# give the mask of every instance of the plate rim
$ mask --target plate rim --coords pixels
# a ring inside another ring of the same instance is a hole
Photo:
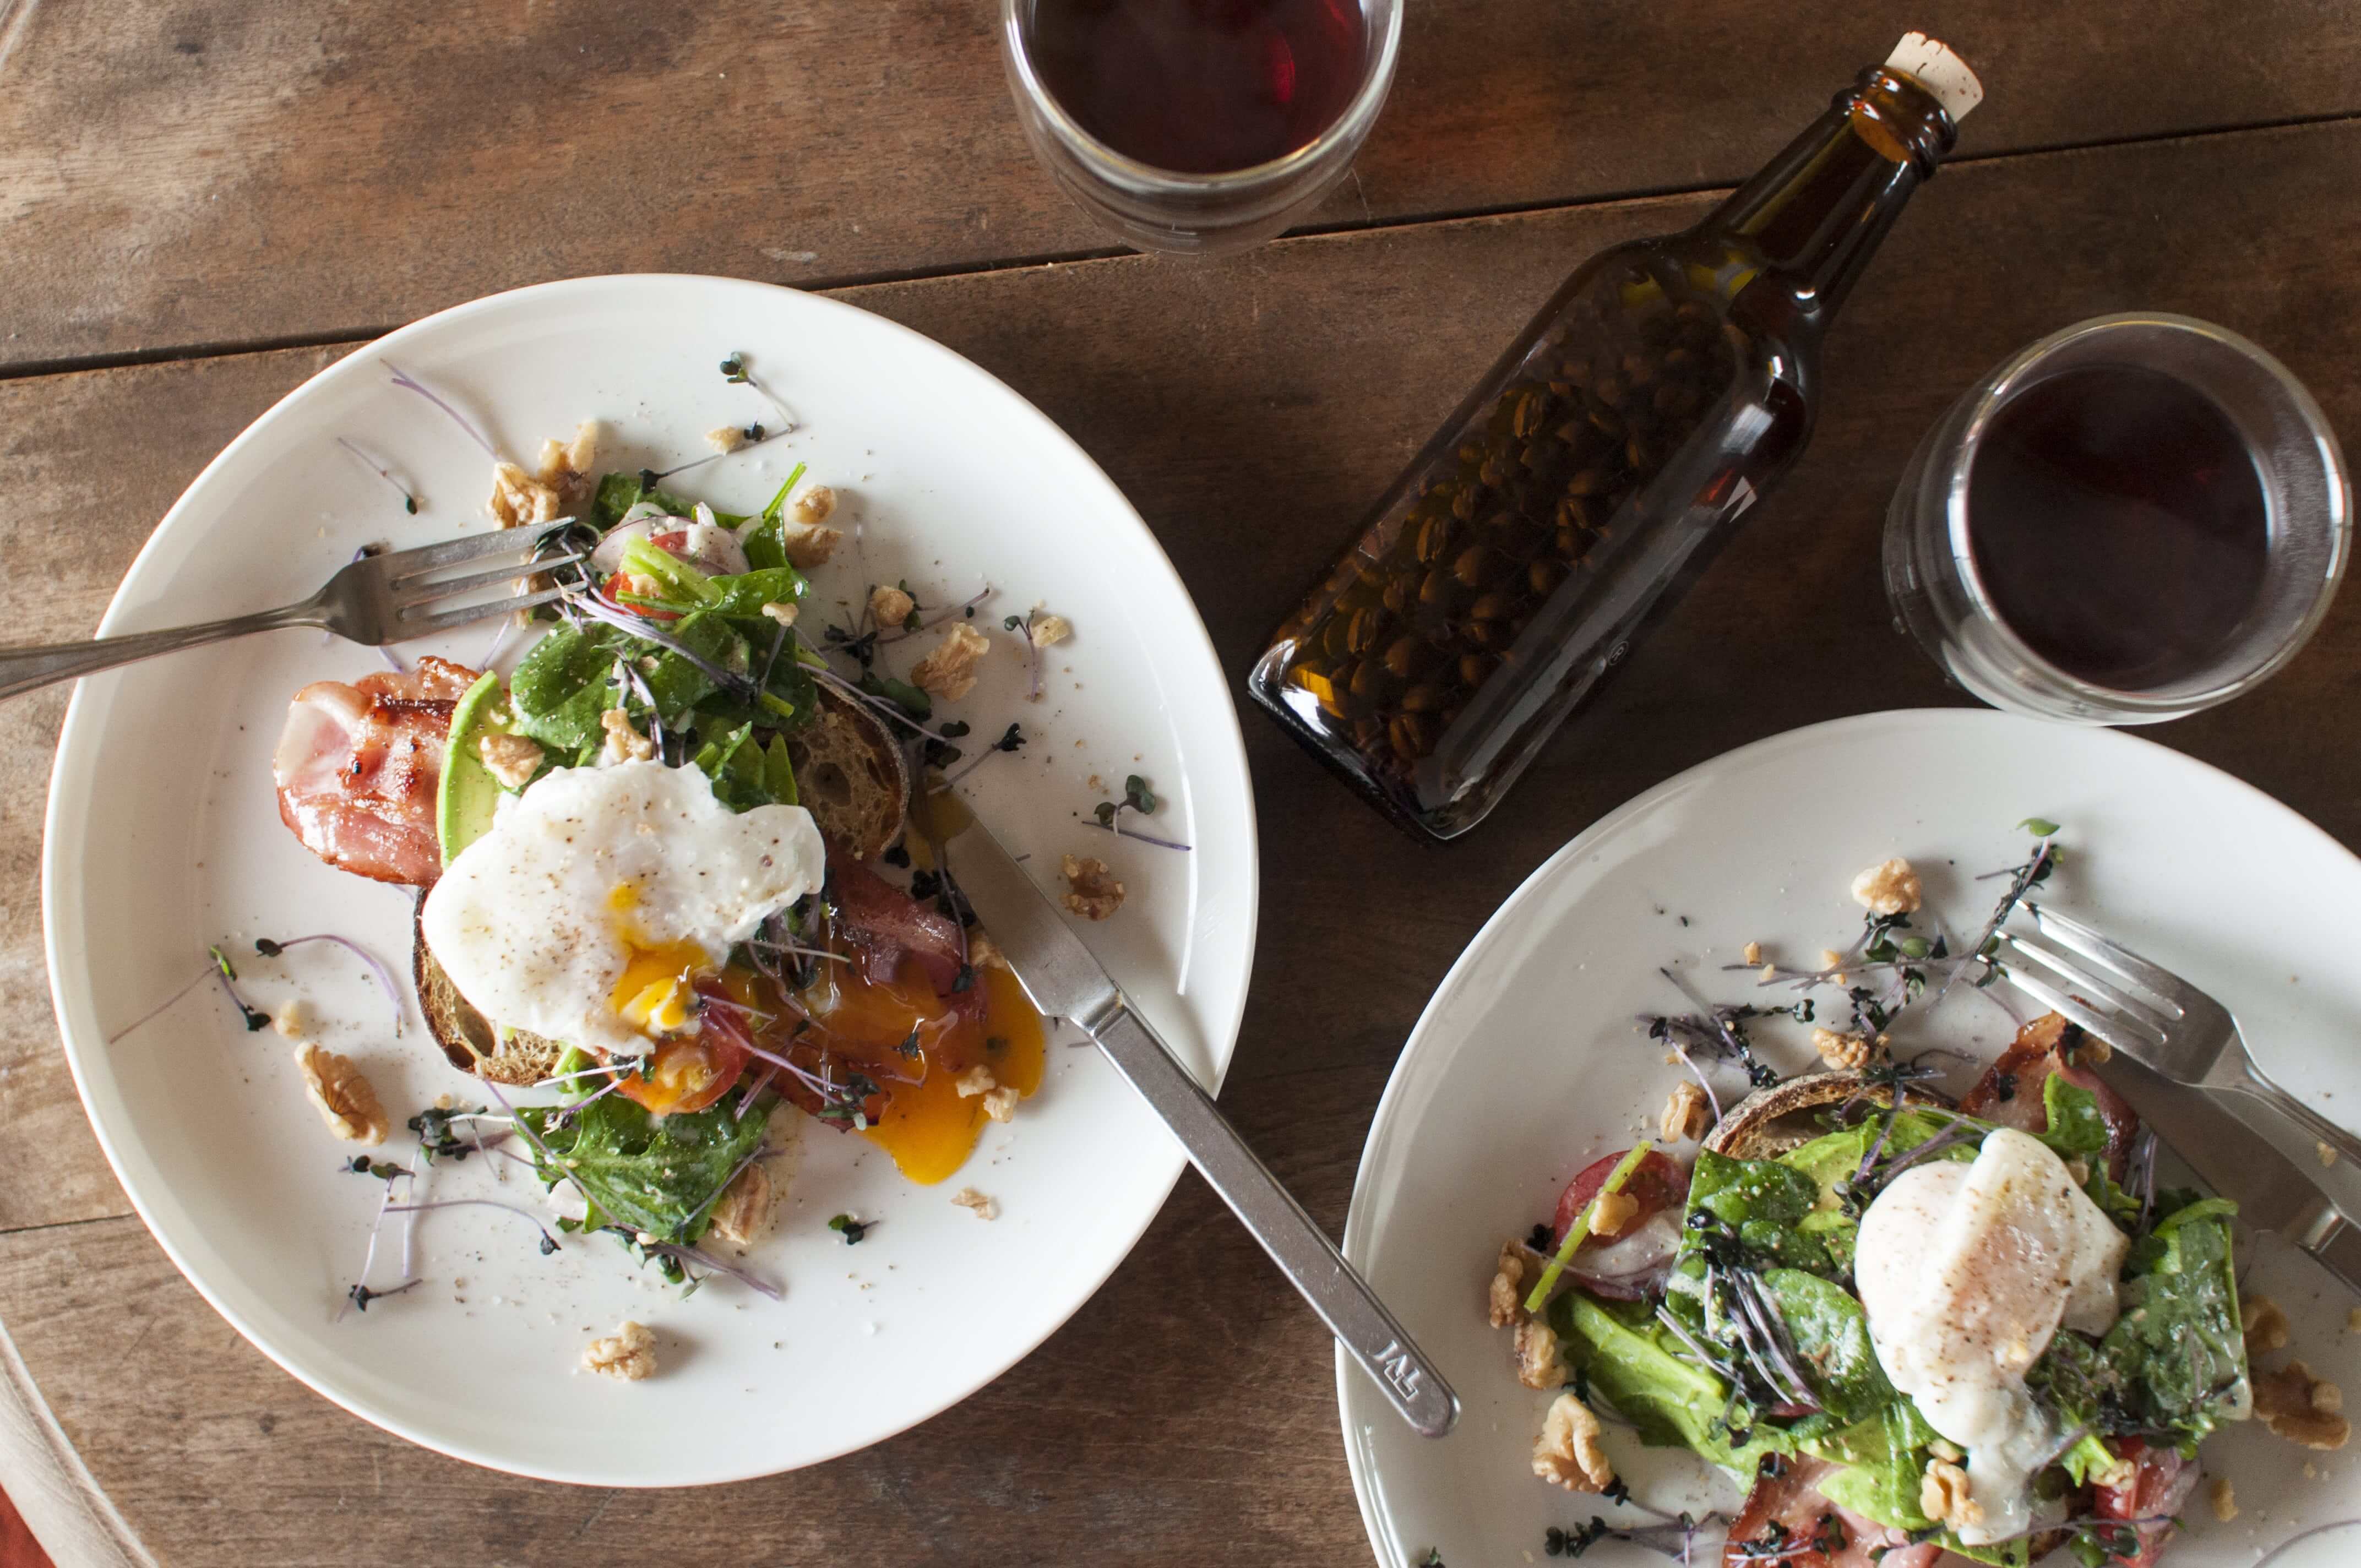
[[[894,1428],[785,1465],[731,1468],[688,1478],[649,1478],[515,1462],[467,1442],[429,1435],[412,1423],[374,1411],[310,1376],[203,1280],[152,1214],[148,1199],[126,1172],[126,1153],[98,1113],[66,1004],[60,922],[68,898],[81,905],[78,852],[91,828],[84,797],[67,784],[91,771],[104,718],[88,680],[76,680],[59,731],[44,804],[39,897],[43,951],[52,1017],[83,1116],[127,1202],[181,1277],[251,1346],[302,1386],[369,1425],[449,1458],[504,1474],[566,1485],[646,1489],[726,1485],[794,1472],[873,1448],[963,1403],[1033,1354],[1099,1293],[1163,1211],[1188,1161],[1177,1141],[1166,1142],[1161,1192],[1094,1280],[1034,1339],[933,1407]],[[1224,828],[1243,848],[1245,969],[1234,1004],[1206,1037],[1212,1079],[1207,1092],[1217,1093],[1234,1058],[1249,992],[1261,909],[1258,822],[1245,740],[1235,696],[1202,612],[1167,551],[1128,495],[1065,428],[999,377],[952,347],[903,323],[824,293],[759,280],[695,273],[625,272],[558,279],[496,292],[446,307],[353,347],[280,396],[204,465],[160,517],[120,578],[92,636],[115,635],[132,613],[124,597],[205,482],[269,428],[291,417],[297,401],[323,382],[357,376],[369,357],[477,315],[532,306],[544,299],[618,290],[719,290],[792,298],[792,308],[847,312],[967,373],[1008,400],[1102,481],[1188,611],[1179,660],[1200,663],[1221,698],[1215,735],[1227,743],[1228,763],[1217,766],[1240,803],[1240,820]]]
[[[2244,794],[2350,862],[2361,862],[2359,855],[2292,807],[2260,787],[2216,765],[2121,727],[2060,724],[1974,705],[1879,709],[1826,719],[1759,738],[1701,761],[1637,793],[1586,826],[1542,860],[1486,918],[1432,992],[1402,1046],[1372,1115],[1352,1188],[1341,1249],[1356,1268],[1367,1268],[1373,1223],[1368,1198],[1378,1142],[1400,1111],[1408,1066],[1434,1028],[1438,1006],[1453,993],[1520,906],[1600,840],[1716,773],[1785,750],[1802,749],[1885,729],[1904,730],[1916,727],[2001,730],[2029,738],[2054,736],[2060,729],[2081,731],[2103,748],[2155,754]],[[1397,1568],[1382,1547],[1376,1479],[1355,1440],[1350,1403],[1357,1384],[1367,1378],[1339,1345],[1334,1361],[1339,1432],[1367,1547],[1381,1568]]]

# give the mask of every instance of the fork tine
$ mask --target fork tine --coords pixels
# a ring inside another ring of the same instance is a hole
[[[2081,922],[2037,905],[2030,909],[2037,927],[2059,944],[2110,970],[2185,1016],[2190,1010],[2187,1001],[2194,989],[2178,976],[2136,955]]]
[[[2162,1037],[2129,1027],[2129,1015],[2103,1012],[2013,965],[2003,970],[2009,981],[2016,988],[2083,1029],[2137,1059],[2161,1049]]]
[[[2071,958],[2037,940],[2016,932],[2003,932],[2004,946],[2022,959],[2030,959],[2086,999],[2087,1003],[2124,1017],[2161,1041],[2176,1020],[2138,997],[2122,990],[2106,978],[2075,963]]]
[[[470,562],[505,552],[527,554],[538,547],[548,529],[518,528],[483,532],[379,557],[382,566],[390,571],[389,586],[400,587],[429,572]]]
[[[392,595],[397,608],[405,608],[501,584],[535,573],[546,571],[588,559],[588,552],[577,552],[566,555],[543,559],[538,558],[500,566],[462,577],[445,580],[422,581],[416,576],[404,579]]]
[[[573,590],[558,587],[522,597],[499,598],[431,615],[413,615],[408,609],[397,613],[401,634],[397,641],[412,640],[507,612],[528,609],[555,601]]]

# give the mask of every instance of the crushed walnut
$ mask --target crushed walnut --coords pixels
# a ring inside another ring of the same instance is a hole
[[[2324,1168],[2334,1166],[2339,1157],[2339,1152],[2334,1146],[2324,1141],[2315,1141],[2316,1156],[2321,1165]]]
[[[646,1326],[628,1319],[620,1323],[615,1335],[593,1339],[582,1353],[584,1369],[622,1381],[639,1381],[653,1376],[657,1369],[653,1333]]]
[[[601,716],[601,724],[606,735],[601,757],[608,762],[652,760],[654,755],[653,741],[634,728],[626,710],[619,707],[606,710]]]
[[[868,602],[868,609],[880,627],[901,627],[916,610],[916,601],[910,594],[897,587],[880,585],[873,588]]]
[[[990,650],[990,641],[965,621],[953,622],[939,643],[911,669],[911,682],[936,699],[955,702],[966,698],[977,682],[976,667]]]
[[[1094,921],[1105,920],[1119,909],[1126,894],[1123,883],[1114,877],[1106,862],[1093,857],[1077,857],[1070,854],[1062,857],[1061,872],[1068,887],[1060,901],[1070,912]]]
[[[2348,1332],[2361,1333],[2361,1307],[2349,1309],[2346,1328]]]
[[[544,440],[535,471],[530,475],[517,464],[502,461],[496,464],[493,492],[487,505],[500,529],[546,525],[563,517],[578,514],[588,502],[595,469],[598,431],[597,422],[583,422],[569,443]]]
[[[705,440],[718,453],[726,455],[736,452],[748,444],[750,437],[746,428],[726,425],[712,429],[706,433]]]
[[[1711,1125],[1711,1114],[1707,1096],[1699,1084],[1686,1080],[1675,1084],[1660,1116],[1660,1132],[1667,1142],[1675,1142],[1701,1139]]]
[[[272,1028],[283,1037],[301,1040],[311,1033],[309,1010],[300,999],[290,998],[280,1003],[271,1015]]]
[[[774,602],[765,602],[761,608],[762,614],[782,627],[792,627],[796,621],[799,608],[792,604]]]
[[[988,1118],[998,1123],[1007,1123],[1013,1120],[1014,1112],[1020,1098],[1019,1092],[1016,1088],[1004,1085],[988,1091],[982,1099],[982,1107]]]
[[[2216,1477],[2210,1483],[2209,1500],[2212,1512],[2218,1522],[2226,1523],[2235,1520],[2240,1511],[2235,1501],[2233,1482],[2227,1477]]]
[[[1521,1242],[1512,1239],[1502,1246],[1494,1274],[1488,1288],[1488,1322],[1495,1330],[1523,1321],[1526,1314],[1522,1306],[1522,1288],[1525,1266],[1524,1249]]]
[[[1565,1380],[1565,1368],[1561,1358],[1558,1337],[1547,1322],[1530,1317],[1517,1327],[1515,1341],[1518,1378],[1524,1387],[1539,1391],[1561,1387]]]
[[[995,1201],[972,1187],[967,1187],[953,1195],[950,1201],[956,1205],[969,1210],[980,1219],[989,1221],[995,1218],[998,1211]]]
[[[1920,878],[1905,859],[1891,858],[1857,874],[1850,884],[1851,896],[1876,916],[1890,917],[1913,913],[1921,906],[1923,893]]]
[[[1637,1199],[1628,1193],[1601,1191],[1590,1205],[1588,1233],[1592,1236],[1606,1240],[1622,1234],[1637,1214],[1639,1206]]]
[[[972,928],[969,933],[969,960],[971,967],[980,970],[988,968],[1005,970],[1009,967],[1005,956],[990,936],[983,930]]]
[[[1561,1392],[1550,1406],[1532,1453],[1532,1467],[1537,1476],[1573,1492],[1602,1493],[1614,1485],[1617,1476],[1600,1444],[1601,1427],[1596,1416],[1573,1392]]]
[[[814,526],[826,522],[833,514],[837,501],[836,492],[829,486],[814,486],[796,498],[793,505],[794,520],[798,523]]]
[[[368,1145],[381,1145],[389,1131],[389,1121],[372,1084],[350,1058],[307,1041],[297,1046],[293,1054],[309,1096],[337,1139]]]
[[[1931,1460],[1922,1478],[1919,1500],[1921,1512],[1936,1522],[1958,1528],[1980,1523],[1982,1518],[1982,1509],[1972,1498],[1967,1474],[1960,1465],[1943,1459]]]
[[[1860,1069],[1877,1058],[1884,1036],[1879,1036],[1874,1041],[1865,1034],[1815,1027],[1811,1038],[1815,1050],[1829,1067],[1840,1069]]]
[[[2300,1359],[2279,1371],[2253,1379],[2254,1412],[2275,1435],[2310,1449],[2326,1451],[2341,1449],[2349,1438],[2350,1425],[2341,1415],[2341,1391],[2335,1384],[2315,1377]]]
[[[999,1084],[991,1069],[984,1065],[978,1065],[961,1075],[954,1082],[961,1098],[982,1097],[982,1109],[992,1121],[1005,1123],[1011,1120],[1019,1094],[1016,1089]]]
[[[725,1240],[741,1246],[753,1241],[768,1224],[774,1200],[774,1184],[762,1165],[750,1164],[738,1173],[716,1201],[709,1214],[712,1231]]]
[[[829,563],[844,536],[840,530],[809,523],[782,521],[781,541],[784,553],[793,565],[807,572],[818,569]]]
[[[506,790],[518,790],[530,782],[542,764],[544,754],[542,747],[531,738],[520,735],[489,732],[478,737],[478,754],[485,767]]]
[[[2258,1294],[2248,1297],[2241,1302],[2242,1326],[2246,1352],[2250,1357],[2284,1348],[2290,1343],[2290,1323],[2282,1309],[2270,1298]]]
[[[1839,967],[1844,960],[1844,955],[1834,948],[1823,948],[1820,955],[1820,966],[1833,984],[1842,988],[1846,983],[1846,977]]]
[[[1038,616],[1032,620],[1028,633],[1030,641],[1035,648],[1047,648],[1065,641],[1071,635],[1071,625],[1066,618],[1053,614]]]
[[[1760,941],[1750,941],[1744,945],[1741,955],[1742,960],[1748,967],[1760,967],[1763,962],[1763,950]]]

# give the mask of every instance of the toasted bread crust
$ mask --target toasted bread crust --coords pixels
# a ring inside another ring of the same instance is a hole
[[[835,849],[863,863],[875,860],[903,836],[912,784],[901,746],[880,718],[832,688],[821,686],[815,720],[788,740],[802,804],[810,811],[824,839]]]
[[[453,1067],[499,1083],[525,1087],[551,1076],[565,1050],[561,1045],[528,1032],[512,1029],[503,1042],[479,1012],[467,1002],[429,950],[421,927],[414,923],[412,975],[421,1009],[430,1032]]]
[[[1732,1107],[1704,1138],[1702,1146],[1732,1158],[1768,1159],[1806,1142],[1822,1131],[1805,1119],[1812,1112],[1844,1102],[1861,1092],[1883,1106],[1894,1103],[1894,1091],[1891,1085],[1866,1083],[1863,1072],[1853,1069],[1838,1069],[1797,1076],[1756,1091]],[[1904,1091],[1905,1103],[1932,1105],[1938,1102],[1925,1095]]]

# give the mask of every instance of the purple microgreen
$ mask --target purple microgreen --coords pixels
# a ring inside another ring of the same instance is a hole
[[[170,996],[136,1020],[108,1037],[106,1043],[111,1046],[118,1042],[170,1008],[191,992],[217,972],[210,961]]]
[[[1726,1361],[1708,1351],[1661,1301],[1656,1308],[1656,1317],[1692,1354],[1701,1365],[1723,1376],[1727,1381],[1737,1382],[1734,1370]]]
[[[855,684],[839,675],[822,663],[807,662],[806,666],[815,676],[854,700],[917,733],[937,740],[947,741],[950,738],[939,729],[931,729],[926,724],[912,718],[897,705],[873,696]]]
[[[747,1088],[741,1091],[741,1098],[732,1114],[732,1122],[742,1121],[747,1113],[776,1075],[778,1069],[775,1066],[766,1063],[763,1073]]]
[[[734,352],[720,362],[720,370],[728,384],[747,386],[772,407],[782,427],[776,433],[786,434],[799,427],[790,410],[758,380],[747,367],[746,356],[741,352]]]
[[[288,948],[313,942],[327,942],[351,952],[368,969],[386,995],[393,1015],[393,1035],[399,1038],[403,1033],[405,1012],[401,992],[387,966],[365,948],[354,940],[335,934],[319,933],[275,941],[268,938],[257,938],[254,944],[257,953],[264,957],[278,958]]]
[[[1678,1039],[1668,1039],[1667,1043],[1682,1064],[1695,1078],[1702,1089],[1712,1110],[1715,1123],[1723,1119],[1724,1112],[1715,1090],[1707,1075]]]
[[[421,1282],[413,1277],[388,1290],[373,1290],[366,1284],[373,1265],[382,1223],[390,1203],[393,1177],[384,1179],[379,1203],[370,1228],[362,1267],[357,1281],[349,1289],[333,1321],[341,1321],[347,1308],[365,1311],[371,1299],[406,1290]],[[395,1175],[411,1176],[408,1170],[398,1170]]]
[[[1000,739],[956,772],[949,775],[944,782],[945,787],[956,784],[995,753],[1013,752],[1028,742],[1028,738],[1022,734],[1019,722],[1011,722]]]
[[[784,702],[745,674],[728,670],[631,611],[608,604],[592,594],[577,590],[556,602],[572,604],[581,614],[675,653],[727,693],[749,704],[787,717],[791,711]]]
[[[383,362],[391,375],[392,383],[420,395],[443,411],[463,429],[495,463],[502,461],[499,452],[486,436],[448,401],[388,361]]]
[[[878,1222],[864,1222],[857,1220],[848,1213],[839,1213],[829,1219],[828,1227],[840,1235],[848,1245],[858,1245]]]
[[[462,1207],[483,1207],[505,1212],[524,1219],[541,1234],[541,1251],[544,1256],[559,1250],[559,1243],[534,1214],[520,1206],[491,1199],[451,1199],[426,1202],[390,1206],[389,1212],[412,1213]]]
[[[390,473],[388,467],[346,437],[338,434],[334,440],[365,466],[382,479],[402,497],[406,510],[410,515],[416,515],[420,509],[416,495]]]
[[[250,1005],[236,988],[236,972],[220,946],[212,946],[207,949],[211,955],[214,968],[225,993],[242,1016],[247,1032],[258,1031],[271,1023],[270,1015]]]
[[[1041,661],[1040,651],[1032,635],[1035,621],[1039,612],[1036,609],[1021,617],[1011,615],[1004,619],[1004,628],[1019,635],[1025,645],[1028,673],[1028,700],[1039,700],[1042,695]]]
[[[555,1120],[559,1123],[568,1124],[587,1108],[607,1095],[615,1091],[620,1088],[628,1074],[620,1074],[609,1081],[605,1086],[558,1112]]]

